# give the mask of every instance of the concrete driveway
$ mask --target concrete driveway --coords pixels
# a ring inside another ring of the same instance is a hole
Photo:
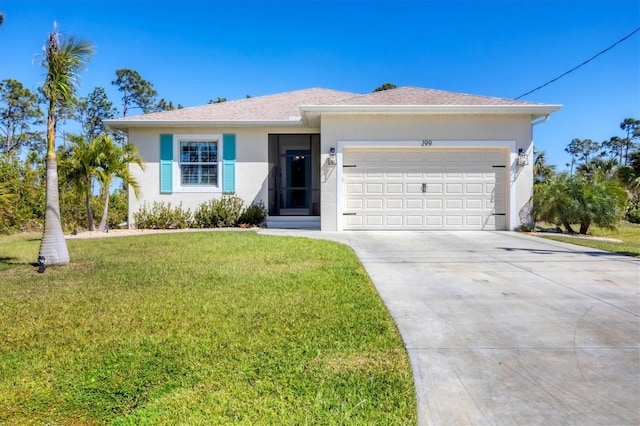
[[[419,425],[452,425],[471,424],[488,425],[577,424],[640,425],[640,260],[510,232],[359,232],[325,233],[314,231],[269,230],[264,233],[332,239],[349,244],[361,260],[398,325],[412,364],[418,400]]]

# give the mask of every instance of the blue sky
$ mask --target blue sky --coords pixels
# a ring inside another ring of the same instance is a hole
[[[640,27],[640,0],[591,0],[411,1],[334,1],[306,0],[290,1],[102,0],[0,0],[0,11],[5,13],[5,23],[0,28],[0,79],[15,78],[34,91],[44,78],[35,60],[55,20],[61,32],[82,36],[94,42],[97,51],[83,77],[80,92],[84,96],[97,86],[103,86],[116,106],[122,105],[118,91],[110,84],[118,68],[133,68],[154,85],[160,97],[187,106],[200,105],[218,97],[236,99],[314,87],[366,93],[388,81],[400,86],[412,86],[507,98],[515,98],[570,69]],[[521,100],[564,105],[548,122],[535,127],[534,138],[537,147],[546,151],[551,162],[562,168],[569,159],[563,148],[574,138],[602,141],[620,133],[619,124],[626,117],[640,118],[640,32],[556,83]]]

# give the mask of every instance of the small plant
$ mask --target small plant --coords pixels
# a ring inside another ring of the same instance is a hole
[[[194,214],[194,226],[202,228],[227,227],[232,227],[237,226],[238,222],[243,211],[244,202],[240,197],[234,194],[225,194],[220,198],[211,200],[201,204]]]
[[[267,216],[267,211],[262,200],[257,203],[253,203],[246,208],[242,213],[238,221],[241,227],[260,226],[265,220]]]
[[[528,224],[523,224],[516,228],[516,232],[531,232],[535,231],[535,225],[530,223]]]
[[[631,202],[628,207],[626,213],[626,220],[631,223],[638,224],[640,224],[640,202],[636,201],[637,202]]]
[[[135,225],[138,229],[182,229],[190,227],[193,221],[191,211],[183,209],[181,204],[173,209],[170,203],[159,202],[154,202],[153,207],[149,208],[146,202],[139,211],[133,214]]]

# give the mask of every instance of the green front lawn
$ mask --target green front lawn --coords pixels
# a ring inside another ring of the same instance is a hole
[[[619,226],[616,230],[610,230],[599,228],[594,226],[590,227],[589,232],[591,236],[617,239],[623,242],[618,242],[604,241],[593,239],[569,237],[551,233],[536,233],[535,236],[540,236],[554,240],[598,249],[631,256],[640,257],[640,225],[624,223]]]
[[[32,264],[37,257],[39,238],[20,236],[0,236],[0,424],[205,424],[299,424],[416,424],[416,404],[410,365],[397,329],[357,258],[346,246],[326,241],[257,235],[252,232],[215,232],[207,233],[182,233],[68,241],[72,264],[38,274]]]

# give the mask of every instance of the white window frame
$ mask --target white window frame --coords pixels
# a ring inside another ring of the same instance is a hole
[[[176,134],[173,138],[174,159],[173,166],[173,182],[174,192],[193,193],[222,193],[222,170],[223,148],[223,134]],[[217,185],[182,185],[182,176],[180,150],[180,141],[199,141],[206,142],[208,141],[217,143]]]

